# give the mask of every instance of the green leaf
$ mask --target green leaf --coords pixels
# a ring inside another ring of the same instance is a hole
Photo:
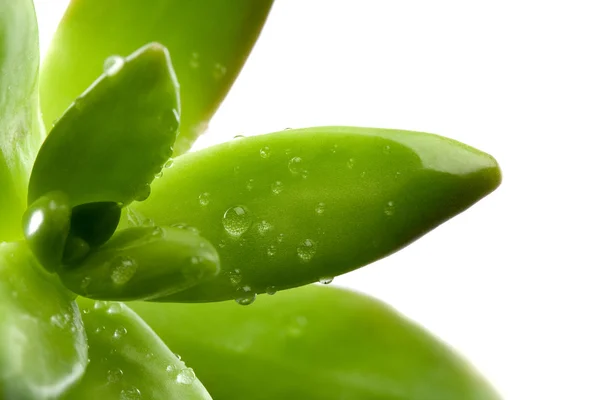
[[[151,182],[171,155],[179,121],[180,106],[177,82],[167,50],[159,44],[153,43],[138,50],[126,59],[116,58],[108,65],[105,72],[83,95],[79,97],[60,119],[49,134],[36,159],[29,186],[29,204],[50,191],[61,191],[67,194],[73,206],[97,202],[113,202],[126,204],[134,200],[141,200],[149,195]],[[77,77],[77,72],[70,75],[64,70],[61,76]]]
[[[20,216],[26,205],[27,180],[29,176],[35,155],[43,139],[44,132],[41,128],[38,101],[38,71],[39,61],[37,24],[32,0],[0,0],[0,189],[0,240],[15,240],[21,236],[20,225]]]
[[[119,399],[126,400],[159,399],[211,400],[211,397],[190,368],[175,355],[169,349],[144,321],[125,305],[121,303],[95,302],[80,298],[78,301],[83,311],[83,318],[88,336],[90,361],[83,379],[60,399],[87,400],[100,400]]]
[[[175,154],[185,153],[203,131],[238,74],[256,40],[272,4],[272,0],[254,0],[249,2],[234,0],[155,0],[150,3],[146,0],[80,0],[72,1],[59,27],[43,66],[41,77],[41,101],[46,125],[50,126],[53,120],[59,117],[67,106],[92,82],[101,70],[104,60],[113,55],[128,54],[149,41],[159,41],[169,49],[180,81],[183,109],[180,134],[175,145]]]
[[[498,395],[472,368],[444,344],[378,300],[346,290],[321,286],[308,286],[261,299],[249,307],[240,307],[231,302],[198,305],[135,303],[131,306],[157,333],[172,350],[182,355],[216,399],[239,400],[251,399],[322,400],[340,399],[349,400],[395,400],[399,399],[422,400],[498,400]]]
[[[211,244],[195,232],[184,227],[140,227],[120,230],[103,246],[90,252],[88,256],[75,267],[61,268],[58,273],[64,285],[74,292],[89,298],[117,300],[142,300],[155,299],[173,294],[192,287],[205,280],[211,280],[219,270],[219,255]]]
[[[185,223],[197,228],[210,242],[218,245],[222,270],[217,278],[162,300],[181,302],[202,302],[236,299],[243,303],[257,293],[294,287],[339,275],[368,264],[402,248],[445,221],[464,210],[495,189],[500,184],[500,169],[491,156],[455,141],[431,134],[393,130],[341,127],[323,127],[288,131],[241,139],[177,158],[175,162],[153,186],[153,193],[146,202],[131,205],[135,212],[159,225]]]
[[[24,243],[0,243],[0,399],[53,399],[76,382],[83,375],[87,361],[87,343],[78,307],[71,295],[55,279],[40,268]]]

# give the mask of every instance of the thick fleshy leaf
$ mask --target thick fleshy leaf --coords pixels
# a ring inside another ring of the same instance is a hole
[[[127,400],[160,399],[211,400],[210,395],[196,377],[194,371],[176,356],[169,349],[144,321],[124,304],[113,302],[95,302],[81,298],[78,301],[83,311],[83,318],[89,342],[89,355],[90,361],[83,379],[60,399],[67,400],[107,400],[116,399]]]
[[[112,300],[149,300],[171,295],[194,286],[205,280],[210,280],[219,272],[219,256],[214,247],[205,239],[199,236],[197,232],[183,227],[138,227],[120,230],[103,246],[90,252],[85,259],[75,266],[60,269],[58,273],[64,285],[74,292],[89,298]]]
[[[40,268],[24,243],[0,243],[0,399],[54,399],[77,381],[83,375],[87,361],[87,348],[86,337],[78,307],[71,294],[53,277]]]
[[[370,263],[402,248],[453,216],[464,210],[495,189],[500,183],[500,170],[495,160],[489,155],[455,141],[431,134],[393,130],[341,127],[323,127],[288,131],[241,139],[177,158],[172,168],[165,170],[164,176],[155,182],[152,194],[146,202],[131,205],[135,212],[159,225],[183,223],[196,227],[210,242],[218,245],[222,270],[218,278],[162,300],[181,302],[200,302],[236,299],[243,303],[257,293],[294,287],[339,275]]]
[[[155,41],[162,43],[169,49],[180,82],[183,108],[180,134],[175,145],[175,154],[181,154],[189,149],[198,135],[204,131],[208,122],[236,78],[260,31],[272,4],[272,0],[239,1],[235,0],[155,0],[151,2],[147,0],[80,0],[72,1],[58,29],[42,69],[41,99],[45,122],[48,127],[64,110],[98,75],[105,59],[113,55],[128,54],[148,42]]]
[[[32,0],[0,0],[0,212],[0,240],[15,240],[21,236],[20,217],[26,205],[27,182],[36,153],[43,139],[43,131],[41,127],[38,103],[38,75],[39,57],[37,24]]]
[[[126,204],[134,200],[141,200],[149,195],[151,182],[171,155],[179,122],[180,107],[178,85],[167,50],[159,44],[153,43],[138,50],[126,59],[114,58],[106,66],[105,73],[81,96],[72,105],[58,121],[46,139],[35,161],[29,186],[28,200],[30,204],[48,192],[61,191],[68,195],[72,206],[98,202],[113,202]],[[69,79],[60,79],[64,83],[77,76],[63,71],[61,76],[69,76]]]
[[[150,325],[172,350],[180,354],[195,371],[215,399],[240,400],[250,399],[323,400],[339,399],[350,400],[493,400],[499,399],[492,388],[466,363],[449,348],[384,304],[372,298],[342,289],[319,286],[308,286],[261,299],[249,307],[241,307],[232,302],[199,305],[134,303],[130,306]]]

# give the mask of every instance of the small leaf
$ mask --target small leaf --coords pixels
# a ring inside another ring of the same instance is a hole
[[[103,246],[90,252],[85,259],[73,267],[67,267],[57,271],[64,285],[74,292],[89,298],[119,300],[137,300],[154,299],[170,295],[194,286],[204,280],[210,280],[219,271],[219,256],[213,246],[194,231],[181,227],[140,227],[120,230]]]
[[[139,50],[124,60],[119,58],[63,115],[49,134],[36,159],[29,186],[29,204],[49,191],[61,191],[67,194],[73,206],[89,203],[108,202],[127,204],[134,200],[142,200],[149,195],[151,182],[171,155],[179,121],[179,96],[177,82],[172,68],[167,50],[159,44],[153,43]]]
[[[468,364],[437,339],[378,300],[346,290],[322,286],[308,286],[257,300],[252,306],[242,307],[230,302],[198,305],[133,303],[131,307],[150,325],[172,350],[182,355],[216,399],[240,400],[251,399],[324,400],[338,399],[351,400],[434,400],[498,400],[499,396]]]
[[[183,109],[180,134],[174,147],[176,155],[186,152],[205,129],[208,122],[225,96],[242,67],[260,31],[272,4],[273,0],[254,0],[249,2],[234,0],[155,0],[150,3],[146,0],[80,0],[71,2],[58,29],[42,69],[41,78],[41,97],[46,126],[50,125],[79,94],[95,79],[105,60],[114,55],[128,54],[149,41],[158,41],[169,49],[180,81]]]
[[[115,302],[95,302],[81,298],[77,300],[83,311],[83,319],[89,340],[89,364],[83,379],[60,399],[65,400],[96,400],[119,399],[126,400],[159,399],[211,400],[211,397],[190,368],[174,354],[170,350],[143,320],[124,304]]]
[[[496,188],[500,182],[500,170],[495,160],[487,154],[455,141],[431,134],[393,130],[341,127],[323,127],[288,131],[237,140],[176,158],[175,162],[153,186],[153,193],[147,201],[130,207],[143,218],[148,218],[160,225],[185,223],[201,230],[203,236],[219,247],[222,270],[215,280],[201,282],[194,288],[160,300],[182,302],[202,302],[237,299],[242,302],[256,293],[264,293],[271,285],[283,290],[343,274],[384,257],[404,247],[445,221],[469,207]]]
[[[15,240],[21,237],[20,217],[26,206],[27,182],[35,156],[43,139],[44,133],[41,127],[38,100],[38,73],[39,57],[37,24],[32,0],[0,0],[0,189],[0,240]]]
[[[54,399],[77,381],[83,375],[87,361],[87,343],[78,307],[69,293],[55,279],[40,268],[24,243],[0,243],[0,397],[8,399]]]

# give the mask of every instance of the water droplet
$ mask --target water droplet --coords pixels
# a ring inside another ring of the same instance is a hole
[[[210,202],[210,193],[206,192],[203,192],[198,198],[199,204],[202,206],[207,206]]]
[[[92,279],[90,276],[83,277],[80,283],[80,288],[85,291],[85,289],[87,289],[91,283]]]
[[[290,172],[294,175],[301,175],[305,180],[308,176],[308,172],[304,167],[305,164],[301,157],[294,157],[289,161],[288,166],[288,168]]]
[[[277,292],[277,290],[275,286],[268,286],[266,289],[266,293],[269,295],[275,295]]]
[[[389,145],[385,145],[383,149],[383,153],[386,154],[386,155],[391,153],[391,146]]]
[[[213,74],[213,75],[215,79],[219,79],[223,78],[227,71],[227,68],[223,65],[219,63],[216,63],[214,67]]]
[[[233,269],[235,270],[231,271],[228,273],[230,281],[233,286],[237,286],[241,283],[242,277],[241,271],[238,269]]]
[[[256,297],[256,293],[252,291],[251,287],[247,285],[245,285],[237,290],[236,293],[237,297],[235,299],[236,302],[240,305],[246,306],[251,304],[255,301]]]
[[[116,303],[111,303],[107,310],[108,313],[111,314],[117,314],[122,312],[122,307],[121,303],[120,303],[114,302]]]
[[[243,234],[249,229],[252,224],[252,218],[248,211],[245,207],[240,205],[229,208],[224,214],[222,221],[224,228],[229,235],[233,237],[239,237]]]
[[[297,251],[298,256],[301,260],[305,262],[309,262],[313,258],[316,253],[316,244],[310,239],[306,239],[298,246]]]
[[[158,179],[162,177],[163,175],[163,171],[158,172],[155,176],[155,179]]]
[[[163,167],[163,168],[167,169],[171,168],[174,164],[174,160],[171,158],[169,158],[165,163]]]
[[[398,171],[397,171],[395,175],[395,178],[400,178],[402,176],[402,172]]]
[[[225,240],[221,240],[218,244],[219,249],[220,248],[224,248],[226,247],[226,243]]]
[[[284,241],[285,235],[282,233],[280,233],[277,237],[277,241],[278,243],[282,243]]]
[[[132,258],[119,256],[114,259],[111,263],[111,278],[114,284],[119,285],[123,285],[130,281],[135,274],[137,270],[137,263]]]
[[[165,232],[163,228],[159,227],[154,227],[151,233],[151,236],[155,238],[162,238],[165,236]]]
[[[280,181],[275,181],[271,186],[271,190],[273,194],[278,195],[283,192],[283,183]]]
[[[150,196],[151,192],[151,188],[149,184],[144,184],[135,192],[134,196],[134,200],[140,202],[145,200]]]
[[[84,315],[86,315],[90,313],[90,309],[88,308],[84,308],[81,310]]]
[[[237,135],[236,136],[235,134],[234,139],[240,139],[245,138],[245,136],[241,134]]]
[[[319,203],[318,203],[315,209],[315,212],[319,215],[321,215],[325,213],[326,207],[325,203],[321,202]]]
[[[394,215],[395,211],[395,204],[393,201],[389,201],[384,208],[384,214],[388,216],[390,216]]]
[[[68,323],[68,320],[64,317],[66,316],[59,314],[55,314],[57,315],[52,315],[50,319],[50,323],[54,326],[60,329],[64,329]]]
[[[196,376],[192,368],[185,368],[178,373],[176,378],[176,382],[180,384],[188,385],[192,384],[195,380]]]
[[[355,165],[355,160],[354,158],[350,158],[347,162],[347,166],[349,169],[353,169]]]
[[[105,74],[109,76],[113,76],[119,72],[123,68],[125,61],[123,57],[115,55],[109,57],[104,61],[103,68]]]
[[[366,171],[362,171],[360,174],[360,176],[361,178],[365,178],[366,174]]]
[[[110,302],[104,301],[95,301],[94,305],[94,309],[97,310],[102,310],[108,307],[109,303]]]
[[[120,393],[120,400],[139,400],[142,398],[140,390],[135,387],[130,387],[132,388],[123,389]]]
[[[326,285],[332,283],[332,282],[334,278],[332,277],[321,277],[319,280],[320,283]]]
[[[264,220],[257,224],[257,229],[259,234],[263,236],[269,232],[273,227],[271,224]]]
[[[168,373],[172,373],[176,371],[178,369],[173,365],[169,364],[168,366],[167,364],[166,371]]]
[[[271,257],[275,255],[277,251],[277,249],[275,245],[270,245],[267,249],[267,255]]]
[[[294,128],[289,127],[285,127],[287,128],[283,129],[287,131],[287,130],[291,130]]]
[[[246,184],[246,188],[249,192],[250,191],[254,188],[254,179],[249,179]]]
[[[266,146],[265,147],[261,148],[259,153],[260,153],[261,158],[266,159],[270,157],[271,153],[270,147]]]
[[[106,329],[106,327],[102,325],[103,326],[99,326],[93,331],[97,334],[99,334],[105,331]]]
[[[335,154],[336,152],[337,154],[338,146],[337,144],[336,144],[331,148],[331,152]]]
[[[113,333],[113,338],[117,340],[120,339],[127,334],[127,329],[124,327],[117,327]]]
[[[107,381],[110,383],[116,383],[121,379],[123,375],[123,371],[120,369],[110,369],[107,373]]]

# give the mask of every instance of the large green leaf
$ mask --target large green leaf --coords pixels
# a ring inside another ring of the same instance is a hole
[[[255,294],[288,288],[330,278],[368,264],[405,246],[448,219],[467,208],[496,188],[500,182],[500,170],[495,160],[489,155],[455,141],[431,134],[393,130],[341,127],[324,127],[288,131],[241,139],[177,158],[172,168],[165,170],[164,176],[153,184],[153,194],[145,202],[133,204],[131,210],[141,220],[148,219],[158,225],[187,224],[198,229],[220,251],[221,271],[215,280],[202,282],[194,288],[162,299],[166,301],[197,302],[236,299],[242,303],[250,303]]]
[[[90,85],[101,70],[104,60],[111,56],[128,54],[150,41],[160,42],[170,50],[181,85],[182,107],[181,131],[175,146],[175,154],[180,154],[188,150],[197,136],[201,134],[238,74],[258,35],[272,4],[272,0],[237,1],[233,0],[79,0],[72,1],[59,27],[42,69],[41,97],[45,123],[48,127],[85,88]]]
[[[43,133],[41,128],[38,103],[38,71],[39,57],[37,24],[32,0],[0,0],[0,221],[0,240],[14,240],[20,236],[20,218],[26,204],[27,181],[35,155],[43,139]]]
[[[40,268],[24,243],[0,243],[0,399],[28,399],[35,400],[55,398],[72,385],[83,375],[87,361],[87,348],[86,337],[78,307],[70,293],[53,277]]]
[[[126,204],[134,200],[141,200],[149,195],[151,182],[171,155],[179,124],[180,104],[178,85],[167,50],[160,44],[152,43],[136,51],[126,59],[118,58],[113,59],[103,75],[82,95],[78,98],[54,126],[41,148],[34,165],[29,186],[28,200],[30,204],[50,191],[61,191],[67,194],[72,206],[97,202],[113,202]],[[62,79],[63,83],[70,80]],[[76,77],[78,73],[70,75]]]
[[[170,350],[143,320],[124,304],[113,302],[95,302],[81,298],[78,301],[83,311],[83,318],[88,336],[90,361],[83,379],[60,399],[67,400],[110,400],[114,399],[129,400],[155,399],[159,400],[211,400],[210,396],[195,375],[193,370],[187,367],[183,361],[175,355]]]
[[[451,350],[432,336],[385,305],[372,298],[345,290],[321,286],[308,286],[261,299],[249,307],[241,307],[231,302],[192,305],[137,303],[130,305],[162,338],[171,349],[180,354],[195,371],[216,400],[277,399],[296,400],[329,400],[333,399],[356,400],[498,400],[498,395],[473,369]]]

